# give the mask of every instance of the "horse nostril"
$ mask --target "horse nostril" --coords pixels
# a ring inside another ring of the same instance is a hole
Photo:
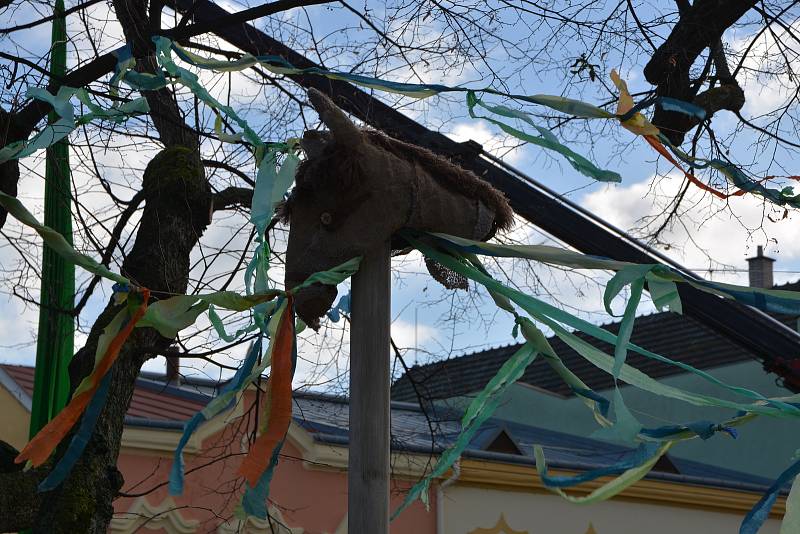
[[[331,224],[332,222],[332,218],[331,214],[327,212],[323,212],[320,217],[320,221],[323,225],[327,226]]]
[[[336,298],[337,292],[335,287],[324,285],[315,284],[301,290],[296,293],[295,302],[295,308],[299,316],[307,325],[311,326],[328,311]]]

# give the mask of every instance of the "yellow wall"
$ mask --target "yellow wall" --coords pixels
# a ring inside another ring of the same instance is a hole
[[[28,432],[30,417],[28,412],[17,399],[8,392],[5,387],[0,387],[0,439],[10,444],[19,450],[28,442]]]
[[[496,490],[487,488],[456,485],[444,489],[444,534],[512,534],[643,534],[668,534],[683,533],[730,534],[736,532],[745,512],[729,513],[672,506],[613,500],[584,506],[572,504],[555,495],[524,492]],[[779,519],[769,519],[760,532],[764,534],[777,534],[779,530]]]

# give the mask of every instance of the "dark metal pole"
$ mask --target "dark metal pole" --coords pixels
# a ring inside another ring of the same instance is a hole
[[[387,242],[366,254],[352,282],[350,354],[349,453],[348,480],[348,533],[389,534],[390,388],[390,246]]]
[[[627,239],[570,207],[559,197],[484,158],[472,157],[461,161],[462,165],[491,183],[507,195],[515,212],[551,235],[585,253],[601,255],[619,260],[640,263],[652,263],[660,261],[646,245]],[[800,335],[758,310],[712,295],[682,284],[680,289],[684,312],[768,362],[800,358]],[[345,82],[312,75],[290,77],[303,87],[315,87],[332,98],[338,106],[369,124],[402,140],[424,146],[440,154],[455,155],[472,152],[479,157],[480,151],[473,151],[437,132],[431,131],[365,92]],[[313,62],[250,24],[215,29],[214,33],[230,43],[252,54],[279,54],[298,67],[316,66]],[[171,0],[180,13],[193,12],[195,21],[200,22],[225,16],[230,14],[209,0]]]

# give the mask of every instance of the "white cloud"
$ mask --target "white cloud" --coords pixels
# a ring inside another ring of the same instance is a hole
[[[391,326],[391,336],[399,348],[407,348],[411,349],[422,346],[436,338],[437,334],[437,329],[429,325],[421,323],[414,324],[403,320],[398,319],[393,322]]]
[[[688,268],[703,269],[718,269],[725,265],[742,270],[746,269],[745,258],[754,254],[757,245],[764,245],[767,254],[778,260],[777,269],[790,267],[800,261],[800,241],[796,240],[798,215],[795,211],[788,211],[784,220],[784,209],[778,209],[758,197],[748,195],[728,199],[729,209],[719,200],[690,185],[677,220],[663,235],[662,240],[672,244],[668,249],[661,247],[662,251]],[[618,227],[638,234],[641,218],[663,215],[667,200],[677,195],[684,181],[676,174],[672,174],[651,186],[652,180],[625,186],[613,186],[587,194],[581,204],[595,214]],[[697,274],[747,284],[746,272],[726,273],[718,272],[701,272]]]
[[[480,143],[486,151],[504,160],[505,162],[513,165],[520,161],[523,157],[523,153],[518,139],[492,131],[487,123],[476,119],[468,122],[457,122],[453,124],[448,136],[458,142],[464,142],[470,140]]]
[[[0,316],[0,362],[16,364],[35,365],[35,332],[38,319],[38,309],[32,306],[27,306],[17,298],[0,296],[0,308],[3,312]]]
[[[737,78],[745,92],[746,100],[744,111],[753,116],[757,116],[774,111],[783,105],[794,96],[797,85],[791,72],[797,72],[800,67],[800,49],[791,35],[800,29],[800,20],[796,20],[786,28],[775,25],[768,31],[731,40],[731,49],[737,52],[730,57],[738,57],[746,51],[748,56],[744,59],[741,72]],[[787,59],[790,65],[790,69],[785,68]]]

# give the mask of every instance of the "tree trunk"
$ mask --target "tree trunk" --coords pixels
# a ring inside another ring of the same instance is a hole
[[[14,197],[17,196],[17,185],[20,177],[18,160],[14,159],[0,164],[0,191]],[[15,126],[14,116],[4,110],[0,109],[0,148],[17,140],[19,135]],[[0,230],[3,227],[7,218],[7,213],[4,209],[0,207]]]
[[[211,192],[205,177],[198,153],[183,147],[172,147],[164,150],[150,162],[145,172],[143,182],[146,204],[133,249],[123,262],[122,273],[142,287],[150,288],[154,299],[172,293],[183,293],[187,290],[190,253],[209,221]],[[141,366],[153,353],[167,348],[172,340],[162,337],[152,328],[135,329],[123,347],[117,360],[109,372],[113,375],[107,403],[102,411],[90,442],[70,475],[60,487],[41,496],[41,504],[33,526],[36,533],[105,533],[113,512],[112,502],[124,482],[116,467],[125,416]],[[120,308],[110,302],[94,324],[85,347],[77,352],[70,366],[72,390],[92,370],[99,335]],[[63,454],[69,441],[69,436],[57,450],[57,459]]]

